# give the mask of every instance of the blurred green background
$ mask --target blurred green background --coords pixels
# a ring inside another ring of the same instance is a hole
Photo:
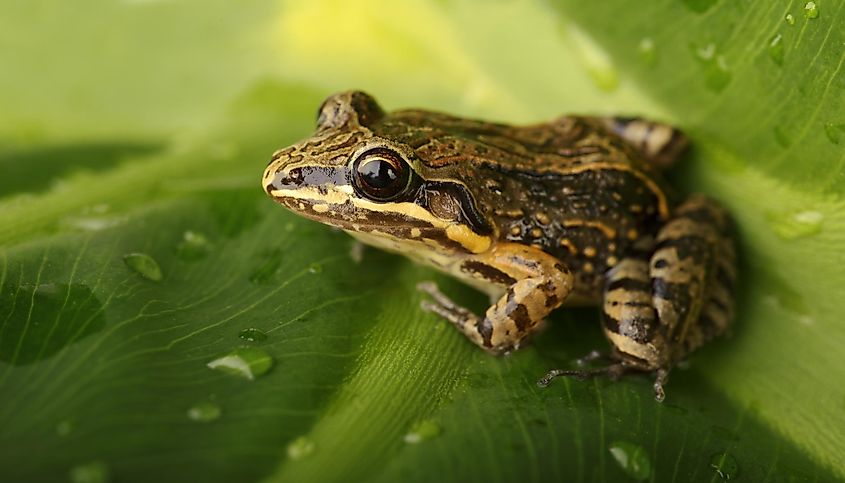
[[[836,1],[660,0],[651,2],[542,0],[279,1],[161,0],[4,0],[0,6],[0,429],[0,480],[7,481],[542,481],[715,481],[831,481],[845,479],[845,328],[841,310],[845,238],[845,3]],[[639,114],[674,123],[689,132],[695,149],[672,177],[680,190],[707,192],[730,208],[740,228],[742,265],[738,316],[732,336],[708,346],[672,375],[665,404],[654,402],[648,379],[560,381],[543,390],[534,385],[538,376],[603,345],[595,310],[562,310],[531,347],[497,360],[472,347],[437,318],[418,309],[417,281],[434,278],[464,303],[483,310],[484,297],[402,259],[367,248],[359,259],[348,236],[297,218],[271,203],[259,188],[260,175],[272,151],[310,133],[319,101],[336,90],[368,90],[387,108],[422,107],[513,123],[539,121],[564,113]]]

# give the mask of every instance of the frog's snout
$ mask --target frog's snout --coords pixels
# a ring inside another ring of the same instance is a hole
[[[289,190],[301,187],[303,180],[302,168],[298,168],[286,169],[277,167],[276,163],[272,163],[265,171],[263,179],[263,184],[266,192],[272,196],[274,190]]]

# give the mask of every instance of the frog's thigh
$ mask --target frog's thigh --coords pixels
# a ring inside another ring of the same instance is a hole
[[[608,117],[601,119],[603,123],[612,131],[626,141],[633,147],[648,161],[662,169],[671,166],[683,153],[688,145],[688,139],[680,130],[670,125],[639,118]]]
[[[624,361],[633,366],[649,370],[661,368],[667,369],[678,360],[710,339],[723,333],[729,326],[733,310],[731,291],[735,274],[733,244],[729,234],[729,221],[726,214],[713,202],[702,197],[693,197],[678,208],[675,215],[658,233],[655,250],[647,263],[642,256],[624,259],[608,275],[603,307],[603,320],[605,333]]]
[[[573,278],[570,272],[560,261],[538,249],[517,244],[505,243],[498,245],[488,252],[474,256],[462,263],[461,271],[476,277],[502,285],[507,285],[506,291],[486,312],[484,317],[480,317],[454,304],[431,287],[421,287],[435,297],[435,304],[427,303],[427,308],[448,319],[472,341],[486,350],[499,354],[518,347],[520,342],[538,328],[544,317],[562,304],[572,288]]]
[[[666,331],[667,339],[674,341],[680,357],[694,350],[711,339],[724,333],[729,327],[733,314],[733,298],[732,293],[735,276],[735,254],[729,218],[724,210],[712,201],[702,196],[694,196],[679,206],[673,218],[658,233],[656,249],[650,260],[650,272],[653,290],[653,302],[659,318]]]
[[[657,313],[652,303],[652,292],[647,255],[637,257],[631,257],[621,260],[607,275],[602,307],[602,321],[605,334],[623,361],[645,369],[655,369],[661,366],[665,356],[665,337],[659,322]]]

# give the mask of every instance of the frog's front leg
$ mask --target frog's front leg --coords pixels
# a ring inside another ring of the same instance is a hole
[[[420,284],[419,289],[430,294],[434,300],[422,302],[423,308],[438,314],[448,320],[466,335],[473,342],[493,354],[500,354],[519,347],[521,341],[535,331],[546,316],[563,303],[573,286],[573,277],[569,270],[557,259],[537,248],[511,243],[501,243],[484,253],[470,258],[462,262],[461,271],[465,274],[484,281],[507,287],[504,294],[481,317],[454,303],[437,289],[433,283],[428,282]]]
[[[607,275],[602,308],[602,319],[605,333],[613,348],[612,356],[617,362],[607,367],[591,370],[553,370],[539,382],[545,386],[554,378],[560,376],[586,377],[603,374],[615,377],[634,370],[655,373],[654,389],[657,400],[663,400],[663,387],[671,367],[710,339],[722,334],[728,329],[733,313],[732,289],[735,276],[735,255],[728,216],[717,204],[701,196],[694,196],[677,208],[673,218],[660,229],[653,247],[644,247],[619,262]]]

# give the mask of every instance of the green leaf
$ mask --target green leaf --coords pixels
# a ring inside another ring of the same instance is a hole
[[[829,1],[780,3],[718,0],[437,2],[252,2],[248,6],[219,1],[89,0],[82,5],[52,0],[0,4],[0,106],[0,395],[0,473],[6,481],[432,481],[667,480],[828,481],[845,478],[845,404],[840,297],[843,284],[845,126],[845,4]],[[545,389],[536,380],[551,367],[566,367],[591,349],[605,347],[594,309],[561,309],[529,348],[495,359],[472,347],[446,323],[420,310],[416,282],[433,278],[451,295],[480,313],[487,301],[470,289],[399,257],[356,246],[347,236],[289,214],[265,197],[257,183],[270,152],[310,133],[316,108],[328,92],[355,87],[369,90],[388,108],[418,106],[511,122],[529,122],[568,112],[638,114],[673,122],[689,132],[695,148],[673,177],[680,190],[708,192],[730,208],[740,230],[742,271],[733,336],[710,344],[673,372],[665,404],[655,403],[648,378],[556,382]]]

